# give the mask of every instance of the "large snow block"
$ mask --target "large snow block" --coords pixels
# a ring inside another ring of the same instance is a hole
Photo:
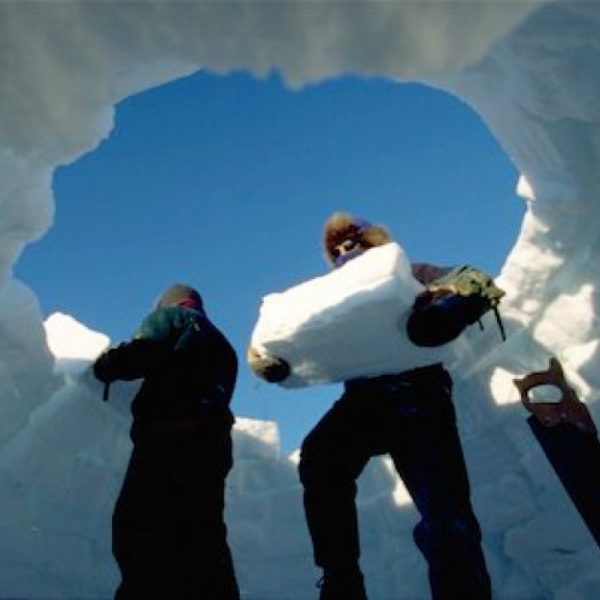
[[[380,247],[374,248],[326,275],[310,280],[280,293],[269,294],[263,298],[258,321],[251,336],[251,345],[260,351],[285,359],[291,365],[292,373],[281,385],[288,387],[299,387],[398,372],[442,361],[452,352],[453,343],[437,348],[419,348],[407,338],[405,324],[416,296],[424,287],[413,278],[410,264],[402,248],[396,243],[389,243]]]

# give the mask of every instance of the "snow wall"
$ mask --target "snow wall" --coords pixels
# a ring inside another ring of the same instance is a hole
[[[529,206],[517,241],[499,275],[499,285],[508,291],[504,312],[509,338],[501,347],[492,327],[451,368],[457,380],[456,395],[473,401],[458,403],[463,438],[496,598],[503,599],[593,599],[600,588],[600,554],[530,434],[510,379],[547,366],[549,355],[559,356],[571,381],[599,423],[597,294],[600,248],[597,199],[600,195],[600,6],[596,3],[479,1],[475,2],[257,2],[0,2],[0,328],[0,597],[110,597],[118,574],[110,556],[110,514],[129,451],[126,413],[85,398],[98,393],[95,382],[55,371],[35,293],[12,277],[12,268],[25,245],[43,235],[53,219],[52,171],[92,150],[111,130],[114,104],[128,96],[201,69],[217,72],[245,69],[259,75],[277,68],[291,87],[347,73],[382,75],[398,81],[417,81],[443,89],[467,102],[486,122],[522,175],[519,187]],[[276,425],[241,420],[236,436],[236,466],[229,480],[228,525],[244,598],[289,600],[315,597],[314,571],[301,511],[301,498],[293,461],[278,454]],[[374,461],[362,478],[359,498],[364,551],[363,565],[372,599],[427,599],[426,569],[410,538],[416,515],[384,461]]]

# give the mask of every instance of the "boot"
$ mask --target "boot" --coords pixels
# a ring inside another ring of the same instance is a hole
[[[349,567],[324,568],[323,575],[319,585],[320,589],[319,600],[367,600],[367,597],[362,573],[357,565]]]

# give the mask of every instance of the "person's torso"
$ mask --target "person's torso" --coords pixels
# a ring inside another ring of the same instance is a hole
[[[145,324],[148,336],[152,336],[152,327],[160,328],[161,359],[153,370],[148,373],[132,405],[132,411],[134,418],[155,422],[191,418],[208,411],[228,407],[234,390],[237,374],[237,357],[231,345],[219,329],[202,313],[186,307],[169,307],[157,310]]]

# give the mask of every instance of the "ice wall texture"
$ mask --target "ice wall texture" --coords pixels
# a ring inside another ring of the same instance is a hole
[[[45,232],[54,215],[50,186],[53,169],[93,149],[110,132],[114,104],[122,98],[201,68],[222,72],[244,68],[260,74],[277,67],[292,86],[346,73],[381,74],[400,81],[410,79],[439,86],[465,100],[482,116],[524,176],[521,187],[530,199],[520,235],[501,272],[501,283],[509,293],[506,308],[509,341],[501,348],[491,327],[453,367],[458,382],[457,398],[476,505],[481,518],[496,595],[502,599],[545,598],[592,599],[600,586],[599,556],[527,431],[509,377],[545,366],[549,355],[557,354],[598,420],[597,319],[598,234],[596,200],[599,194],[600,8],[595,3],[482,1],[469,3],[261,3],[90,3],[0,3],[0,320],[2,354],[0,358],[0,498],[0,595],[59,596],[109,595],[115,574],[108,552],[109,514],[128,450],[125,415],[84,399],[96,393],[92,382],[54,374],[34,293],[12,279],[12,267],[25,245]],[[241,432],[238,436],[238,466],[231,483],[231,531],[242,587],[253,598],[310,598],[313,577],[292,464],[278,457],[273,445]],[[424,568],[409,539],[415,514],[410,506],[395,507],[390,496],[395,481],[376,463],[363,481],[361,503],[366,571],[372,598],[427,598]]]

